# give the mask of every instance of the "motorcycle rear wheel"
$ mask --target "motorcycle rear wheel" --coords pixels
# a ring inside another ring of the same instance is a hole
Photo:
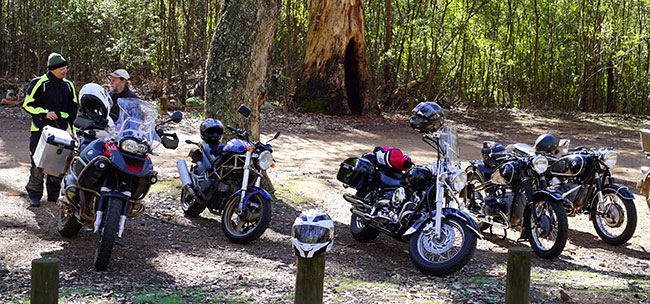
[[[108,206],[106,212],[103,217],[101,233],[96,250],[94,260],[94,268],[99,271],[106,269],[110,261],[114,242],[118,231],[119,225],[120,214],[122,207],[122,201],[117,198],[108,198]]]
[[[600,206],[595,196],[595,201],[593,206],[599,212],[607,215],[600,215],[596,213],[591,213],[591,218],[594,228],[599,236],[605,243],[616,246],[626,243],[633,235],[635,231],[637,223],[637,214],[634,202],[633,200],[627,199],[614,189],[606,188],[603,191],[603,196],[604,206]]]
[[[371,241],[375,239],[378,235],[379,231],[365,224],[363,219],[359,216],[355,214],[352,214],[351,219],[350,226],[350,230],[352,235],[357,241],[366,243]]]
[[[181,207],[184,213],[188,217],[196,217],[200,215],[206,208],[206,207],[202,205],[184,188],[181,191]]]
[[[444,276],[456,272],[466,265],[472,257],[476,248],[477,242],[477,238],[465,224],[454,218],[447,218],[442,220],[440,239],[436,239],[435,224],[431,221],[422,225],[409,241],[409,252],[412,261],[419,270],[427,275]]]
[[[565,209],[559,202],[536,201],[534,207],[541,212],[539,223],[535,224],[534,215],[535,210],[528,210],[525,221],[527,237],[532,248],[536,255],[543,258],[552,259],[560,255],[564,248],[568,237],[568,222]]]
[[[63,209],[60,209],[58,213],[57,220],[57,229],[60,235],[64,237],[73,237],[77,235],[81,228],[82,224],[78,222],[72,213],[65,212]]]
[[[230,241],[237,244],[247,244],[259,238],[265,231],[269,225],[271,217],[271,201],[258,194],[253,194],[248,200],[246,212],[240,215],[238,213],[238,207],[240,199],[239,195],[231,198],[225,205],[223,210],[221,224],[223,232]]]

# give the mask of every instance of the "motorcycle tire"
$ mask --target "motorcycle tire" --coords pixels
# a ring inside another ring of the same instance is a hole
[[[108,198],[108,206],[106,212],[103,217],[101,233],[96,250],[94,260],[94,268],[99,271],[106,269],[109,263],[116,235],[118,231],[120,215],[122,207],[122,200],[115,198]]]
[[[82,224],[78,222],[74,215],[70,213],[66,213],[64,210],[60,209],[58,213],[57,220],[57,229],[60,235],[64,237],[73,237],[77,235],[81,228]]]
[[[568,237],[568,222],[565,208],[558,202],[549,202],[541,200],[534,203],[537,209],[542,208],[544,212],[540,218],[540,224],[533,226],[535,222],[533,215],[534,210],[526,210],[524,222],[527,236],[532,249],[540,258],[552,259],[560,255],[564,248]],[[549,236],[554,236],[554,240],[545,245],[540,239]]]
[[[181,191],[181,207],[184,213],[188,217],[196,217],[200,215],[206,208],[206,207],[202,205],[184,188]]]
[[[484,182],[480,175],[476,173],[472,170],[468,168],[467,172],[468,176],[468,182],[473,184],[475,189],[478,186],[483,184]],[[480,231],[484,231],[488,229],[491,225],[487,223],[478,221],[477,226]],[[483,198],[487,197],[487,192],[486,194],[483,190],[483,193],[475,191],[474,190],[473,196],[475,196],[480,195],[481,199],[482,200],[484,199]]]
[[[442,220],[442,230],[440,240],[436,240],[435,233],[435,226],[432,221],[423,224],[413,236],[409,239],[409,253],[412,261],[419,270],[427,275],[442,276],[448,275],[459,270],[469,262],[475,251],[477,243],[476,235],[462,222],[454,218],[447,218]],[[457,247],[457,251],[448,259],[448,252]],[[461,242],[458,247],[453,245],[459,236]],[[435,258],[436,255],[445,260],[439,260]],[[452,237],[454,242],[450,242]]]
[[[239,195],[232,198],[226,203],[223,210],[221,224],[223,232],[230,241],[237,244],[248,244],[259,238],[265,231],[269,225],[271,217],[271,210],[272,206],[271,201],[258,194],[254,194],[249,198],[247,206],[247,213],[238,216],[237,210],[240,199]]]
[[[363,218],[355,214],[352,214],[350,224],[350,230],[352,235],[357,241],[366,243],[371,241],[375,239],[378,235],[379,231],[365,224]]]
[[[617,246],[626,243],[633,235],[635,231],[637,223],[637,214],[634,201],[624,197],[614,189],[610,188],[603,188],[603,199],[606,205],[603,211],[599,206],[598,197],[594,197],[593,205],[597,213],[591,213],[591,219],[595,230],[599,237],[607,244]],[[598,214],[599,213],[607,213],[608,217]]]

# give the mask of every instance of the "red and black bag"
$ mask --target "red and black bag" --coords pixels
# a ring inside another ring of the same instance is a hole
[[[400,149],[384,146],[386,147],[375,147],[374,152],[376,156],[377,161],[380,165],[396,169],[401,171],[405,171],[412,167],[413,165],[410,157],[402,152]]]

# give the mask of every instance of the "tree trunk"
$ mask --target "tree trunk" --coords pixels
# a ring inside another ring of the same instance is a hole
[[[263,83],[266,73],[268,53],[278,25],[278,18],[279,12],[277,0],[253,0],[249,1],[227,1],[223,4],[210,48],[206,66],[205,107],[206,117],[215,117],[220,119],[224,124],[248,129],[252,139],[259,139],[259,111],[265,95]],[[247,126],[236,111],[240,104],[244,104],[253,110]]]
[[[378,107],[372,91],[372,87],[367,60],[365,43],[363,7],[361,0],[310,0],[310,18],[305,45],[305,57],[303,73],[296,90],[295,101],[301,111],[334,114],[348,114],[379,113]]]

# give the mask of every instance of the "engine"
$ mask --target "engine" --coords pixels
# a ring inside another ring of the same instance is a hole
[[[499,190],[494,195],[490,195],[485,198],[482,208],[483,214],[497,218],[501,218],[510,222],[512,225],[517,226],[522,220],[526,202],[526,198],[524,194],[520,193],[515,197],[514,192],[508,191],[503,191]]]
[[[407,200],[406,188],[400,187],[395,190],[388,191],[380,193],[378,199],[376,200],[370,213],[371,217],[376,221],[384,225],[403,225],[407,223],[412,214],[416,204],[412,200]],[[414,196],[415,200],[419,201],[418,197]]]

